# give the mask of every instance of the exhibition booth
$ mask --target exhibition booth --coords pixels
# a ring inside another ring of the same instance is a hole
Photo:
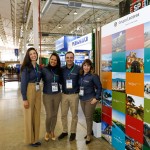
[[[150,150],[150,84],[150,22],[150,18],[148,14],[150,13],[150,6],[146,7],[112,22],[106,25],[101,28],[101,80],[103,88],[102,101],[102,135],[116,150],[132,149]]]

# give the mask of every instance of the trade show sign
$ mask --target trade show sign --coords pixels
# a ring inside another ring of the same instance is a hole
[[[111,143],[116,150],[134,149],[143,150],[150,150],[150,66],[150,18],[148,14],[150,14],[150,5],[139,10],[121,18],[110,23],[102,27],[101,32],[101,66],[101,80],[103,88],[104,96],[106,95],[106,90],[112,93],[112,105],[106,105],[111,102],[107,100],[106,101],[107,97],[103,98],[102,107],[102,135],[105,139]],[[141,8],[140,4],[133,3],[135,9],[135,5],[139,5]],[[139,1],[140,3],[144,1]]]
[[[67,52],[68,50],[68,43],[80,37],[77,36],[64,36],[60,38],[61,39],[56,40],[55,45],[56,51]]]

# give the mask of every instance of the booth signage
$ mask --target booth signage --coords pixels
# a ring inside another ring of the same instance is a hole
[[[56,51],[60,50],[64,48],[64,36],[62,37],[55,42]]]
[[[85,37],[84,37],[76,41],[72,42],[72,45],[75,46],[77,45],[88,41],[88,36],[87,36]]]
[[[150,4],[150,0],[131,0],[130,7],[130,13],[134,12],[144,7],[149,5]]]
[[[72,47],[76,47],[75,46],[84,44],[90,42],[92,40],[92,36],[91,33],[89,34],[84,36],[77,39],[72,42]]]
[[[56,44],[56,51],[60,51],[64,52],[68,51],[68,43],[76,39],[77,38],[79,37],[77,36],[64,36],[62,37],[56,41],[55,46]]]

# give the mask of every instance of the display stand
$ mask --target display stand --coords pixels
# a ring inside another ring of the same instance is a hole
[[[102,137],[106,138],[113,146],[116,150],[135,149],[146,150],[150,149],[150,96],[149,88],[150,86],[150,35],[150,18],[148,14],[150,14],[150,6],[141,9],[140,10],[114,21],[102,27],[101,32],[101,80],[103,88],[102,111]],[[135,61],[139,64],[139,69],[132,69]]]

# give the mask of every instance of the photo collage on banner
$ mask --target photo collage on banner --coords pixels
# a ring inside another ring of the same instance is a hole
[[[101,76],[101,80],[103,88],[102,101],[102,126],[101,124],[102,130],[102,137],[104,137],[111,145],[112,141],[112,40],[111,36],[107,36],[107,37],[102,38],[102,46],[101,48],[103,56],[102,54],[101,57],[101,72],[102,70]]]
[[[150,66],[150,17],[146,14],[150,14],[150,5],[138,11],[133,13],[132,13],[102,27],[101,38],[101,80],[103,89],[102,100],[102,135],[115,149],[120,150],[127,150],[131,149],[146,150],[150,149]]]

